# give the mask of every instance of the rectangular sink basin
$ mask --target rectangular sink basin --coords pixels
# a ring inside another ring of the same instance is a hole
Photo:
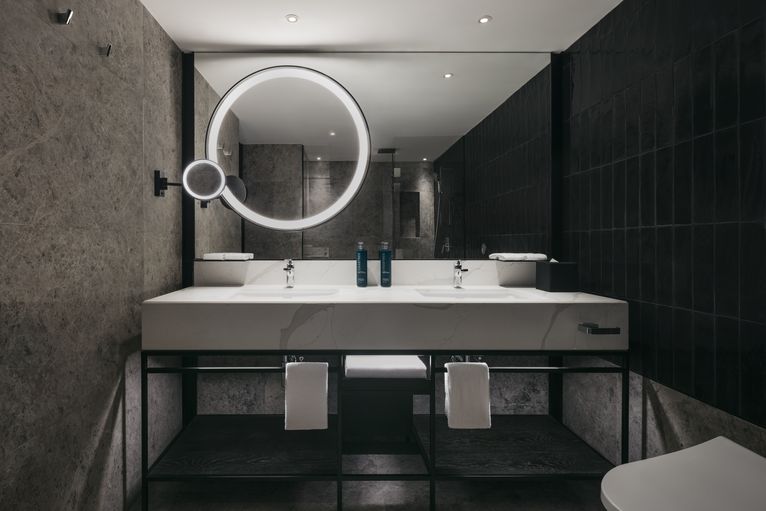
[[[338,289],[304,288],[271,288],[269,289],[250,289],[238,291],[235,296],[249,298],[307,298],[325,296],[329,296],[337,293]]]
[[[503,298],[513,295],[508,289],[482,289],[450,288],[440,289],[427,288],[415,290],[424,297],[437,298],[459,298],[470,299],[493,298]]]

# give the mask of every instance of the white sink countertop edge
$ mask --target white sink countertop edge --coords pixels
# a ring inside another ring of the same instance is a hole
[[[221,287],[189,287],[144,301],[143,305],[184,304],[333,304],[377,303],[382,304],[478,304],[482,303],[499,304],[624,304],[624,301],[582,292],[562,292],[552,293],[532,288],[489,286],[468,286],[457,289],[450,286],[396,286],[388,288],[376,287],[361,288],[354,286],[304,286],[296,285],[293,289],[282,286],[246,285]],[[439,296],[425,295],[436,292]],[[459,295],[466,292],[466,296]]]

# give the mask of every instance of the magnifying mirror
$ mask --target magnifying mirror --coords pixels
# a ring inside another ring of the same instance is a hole
[[[197,160],[188,165],[183,173],[182,180],[183,187],[189,195],[201,201],[210,201],[220,197],[226,187],[227,181],[227,177],[221,167],[215,161],[204,160]]]

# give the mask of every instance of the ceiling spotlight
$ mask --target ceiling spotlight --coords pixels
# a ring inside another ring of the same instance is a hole
[[[334,131],[330,131],[329,134],[331,136],[336,136],[336,133]]]
[[[493,20],[492,16],[488,15],[483,15],[485,16],[480,17],[478,21],[481,24],[486,24],[492,21]]]
[[[423,161],[428,161],[428,158],[427,157],[423,157],[422,160]]]
[[[442,76],[446,79],[452,78],[454,76],[453,73],[446,73]]]
[[[296,23],[299,19],[298,15],[294,14],[289,14],[285,16],[287,22],[292,23]]]
[[[321,156],[317,156],[316,159],[317,161],[321,161],[322,157],[321,159]]]

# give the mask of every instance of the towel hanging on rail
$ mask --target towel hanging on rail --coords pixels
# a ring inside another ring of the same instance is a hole
[[[322,362],[292,362],[286,364],[285,381],[285,430],[316,430],[328,428],[328,363]]]
[[[487,363],[463,362],[446,363],[445,384],[445,407],[449,429],[489,429],[491,424],[489,380],[489,369]]]

